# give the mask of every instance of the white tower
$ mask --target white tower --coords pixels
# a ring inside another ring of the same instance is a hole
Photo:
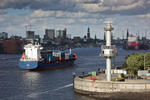
[[[105,57],[106,59],[106,69],[107,81],[111,81],[111,58],[116,56],[116,52],[115,48],[116,50],[115,45],[111,45],[111,31],[115,29],[112,27],[110,22],[108,22],[107,21],[106,26],[104,29],[106,32],[106,45],[102,45],[101,47],[102,51],[100,55],[101,56]]]

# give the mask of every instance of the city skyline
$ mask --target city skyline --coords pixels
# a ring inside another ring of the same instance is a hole
[[[96,33],[97,38],[103,39],[103,32],[104,34],[103,27],[105,26],[104,22],[107,20],[111,20],[115,29],[112,35],[122,38],[122,34],[126,35],[128,29],[130,34],[134,34],[135,36],[138,32],[140,36],[145,36],[146,33],[148,38],[150,38],[150,34],[149,36],[150,30],[150,0],[95,0],[31,0],[33,1],[27,0],[1,0],[0,3],[0,32],[5,32],[9,33],[9,37],[11,35],[19,35],[25,37],[26,30],[24,26],[32,24],[31,25],[31,29],[36,32],[35,33],[35,34],[39,34],[42,38],[43,37],[45,33],[45,29],[53,29],[57,30],[67,28],[67,33],[72,35],[72,37],[74,36],[78,36],[82,37],[87,34],[87,30],[88,26],[90,29],[91,37],[95,38],[94,37]]]

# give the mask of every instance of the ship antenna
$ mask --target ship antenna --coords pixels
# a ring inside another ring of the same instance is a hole
[[[30,23],[29,26],[30,32],[31,30],[32,25]]]
[[[147,29],[145,32],[145,39],[147,36]]]
[[[122,38],[124,41],[124,31],[122,31]]]
[[[25,25],[25,29],[27,32],[27,25]]]

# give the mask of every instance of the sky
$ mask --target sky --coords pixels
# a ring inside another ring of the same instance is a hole
[[[95,36],[95,33],[99,39],[100,38],[103,39],[103,35],[104,31],[105,23],[108,20],[112,22],[112,26],[116,29],[113,32],[114,36],[122,38],[124,34],[125,38],[127,29],[129,30],[129,33],[134,35],[138,34],[141,36],[147,36],[150,40],[150,0],[0,0],[0,32],[5,32],[9,33],[9,36],[13,35],[17,35],[25,37],[26,26],[27,26],[27,30],[31,30],[35,31],[35,34],[39,34],[42,38],[45,33],[45,29],[57,29],[55,30],[67,28],[67,33],[72,35],[72,37],[75,36],[80,36],[82,37],[87,34],[87,29],[89,26],[91,34],[91,38]]]

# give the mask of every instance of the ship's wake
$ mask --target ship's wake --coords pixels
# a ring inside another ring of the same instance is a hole
[[[73,83],[60,87],[56,88],[57,89],[43,91],[39,92],[32,93],[26,96],[31,97],[36,97],[36,96],[48,93],[54,92],[65,88],[72,87],[73,85]]]

